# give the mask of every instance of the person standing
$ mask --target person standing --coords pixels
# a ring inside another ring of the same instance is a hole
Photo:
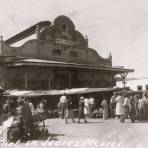
[[[101,104],[101,105],[103,109],[103,119],[105,119],[103,120],[108,119],[108,103],[105,97],[103,95],[103,100]]]
[[[110,100],[110,107],[109,105],[110,109],[110,114],[111,118],[114,118],[115,116],[115,111],[114,111],[116,107],[116,100],[117,94],[118,93],[114,92]]]
[[[11,105],[11,100],[12,99],[8,98],[5,103],[3,107],[3,112],[9,115],[11,115],[11,110],[12,112]]]
[[[123,107],[124,99],[123,95],[120,91],[118,95],[116,98],[116,119],[119,118],[121,118],[123,115],[124,111]]]
[[[146,92],[145,94],[145,120],[147,120],[148,122],[148,94]]]
[[[87,119],[86,121],[84,113],[84,109],[86,106],[84,104],[84,98],[85,97],[81,96],[79,102],[79,116],[78,123],[80,123],[80,119],[83,118],[85,123],[87,123]]]
[[[138,102],[139,114],[139,120],[141,121],[145,119],[145,101],[143,97],[141,95],[140,98]]]
[[[32,116],[35,112],[34,106],[30,99],[28,99],[28,103],[32,113]]]
[[[84,99],[84,104],[86,107],[85,106],[84,111],[85,117],[89,117],[90,113],[89,108],[90,102],[89,104],[89,99],[87,98]]]
[[[135,119],[138,120],[139,120],[139,110],[138,105],[140,97],[139,96],[137,92],[134,96],[134,99],[133,97],[135,104]]]
[[[131,106],[131,114],[134,119],[136,119],[136,112],[135,105],[134,92],[131,92],[129,95],[130,102]]]
[[[62,112],[61,117],[63,119],[64,119],[66,108],[66,104],[67,100],[66,93],[64,93],[60,98],[59,102],[61,110],[61,114]]]
[[[21,141],[25,140],[25,136],[23,135],[25,135],[24,130],[23,126],[24,128],[23,120],[23,114],[22,113],[24,100],[20,97],[17,99],[16,115],[15,119],[17,122],[18,123],[19,135],[20,140],[23,140]],[[13,136],[10,138],[14,139],[16,137]]]
[[[89,106],[90,113],[90,117],[93,118],[93,112],[95,109],[95,100],[91,95],[89,100],[90,108]]]
[[[31,110],[28,103],[28,99],[26,98],[25,98],[22,108],[22,115],[23,119],[24,131],[24,136],[27,141],[28,136],[28,132],[32,137],[34,137],[33,134],[33,119]]]

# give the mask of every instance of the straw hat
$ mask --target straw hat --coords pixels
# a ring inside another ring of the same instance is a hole
[[[17,102],[23,102],[25,100],[21,98],[23,97],[18,97]]]

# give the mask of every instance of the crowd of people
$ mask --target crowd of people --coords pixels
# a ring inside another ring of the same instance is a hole
[[[112,96],[110,98],[104,95],[101,95],[99,99],[93,96],[86,97],[82,96],[79,96],[78,104],[77,108],[78,114],[78,118],[76,122],[76,118],[77,116],[76,114],[74,105],[74,101],[76,101],[76,99],[72,99],[70,95],[64,94],[60,97],[58,104],[59,110],[60,108],[61,118],[64,119],[66,124],[68,123],[68,119],[71,118],[73,123],[75,122],[80,123],[82,118],[86,124],[89,120],[89,118],[99,117],[100,116],[96,116],[101,112],[102,118],[105,120],[109,118],[115,119],[119,119],[123,124],[128,117],[132,121],[130,122],[135,122],[135,120],[144,121],[148,120],[148,93],[144,92],[135,92],[121,91],[119,92],[113,92]],[[13,123],[18,126],[17,127],[21,133],[19,138],[23,140],[28,138],[28,133],[34,140],[35,136],[34,119],[34,115],[38,114],[41,121],[47,119],[48,117],[48,109],[47,100],[43,99],[42,98],[36,107],[34,107],[34,105],[30,99],[24,98],[19,97],[15,103],[13,99],[9,98],[8,98],[2,106],[3,114],[4,114],[10,117],[13,116],[14,118]],[[101,100],[102,102],[97,101],[97,100]]]
[[[114,117],[117,119],[120,118],[120,121],[123,122],[124,122],[127,117],[129,117],[133,123],[136,120],[143,121],[148,120],[148,93],[146,92],[114,92],[114,93],[110,100],[109,105],[110,112],[111,116],[111,118],[115,118]]]
[[[10,98],[7,99],[3,105],[2,114],[1,112],[1,117],[5,117],[9,118],[13,117],[12,123],[10,123],[11,125],[11,137],[12,139],[16,137],[16,135],[19,136],[18,139],[20,139],[23,141],[29,140],[27,139],[29,138],[34,139],[36,138],[34,124],[34,118],[32,118],[36,116],[36,114],[40,115],[38,117],[39,119],[37,120],[41,121],[45,119],[45,114],[47,114],[46,102],[47,102],[46,100],[42,99],[39,103],[36,108],[35,108],[33,104],[30,100],[31,99],[19,97],[17,100],[17,102],[14,102],[14,100]],[[18,130],[18,133],[16,134],[16,130]]]
[[[144,121],[144,120],[148,120],[148,93],[136,92],[121,91],[119,92],[113,92],[113,96],[112,94],[111,98],[108,98],[103,95],[102,96],[102,100],[101,104],[97,104],[96,98],[95,98],[92,96],[88,97],[80,96],[79,101],[78,113],[79,113],[77,122],[80,123],[81,118],[83,118],[84,120],[84,122],[89,122],[85,119],[87,118],[92,118],[96,116],[93,116],[99,114],[100,108],[97,106],[101,106],[101,109],[102,117],[104,120],[110,118],[120,119],[120,122],[124,123],[126,121],[124,120],[128,118],[132,121],[130,122],[135,122],[135,120]],[[62,120],[65,116],[66,122],[67,123],[68,123],[67,120],[69,116],[71,117],[73,122],[75,122],[74,119],[74,114],[72,106],[73,103],[71,98],[67,97],[67,95],[65,94],[63,94],[60,99],[59,102],[61,110],[61,114]]]
[[[90,98],[84,98],[84,96],[81,96],[79,100],[79,104],[78,109],[79,112],[78,117],[78,121],[76,122],[80,123],[80,121],[83,117],[85,123],[87,123],[86,117],[91,117],[91,118],[93,117],[93,113],[95,109],[95,100],[91,95]],[[64,93],[60,98],[59,103],[58,103],[61,110],[61,117],[63,120],[65,116],[65,123],[68,123],[67,119],[70,117],[71,117],[73,122],[75,122],[74,117],[75,117],[73,109],[73,101],[70,96],[68,96]]]

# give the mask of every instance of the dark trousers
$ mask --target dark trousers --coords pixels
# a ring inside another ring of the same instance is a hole
[[[93,113],[95,109],[95,104],[90,104],[90,117],[93,118]]]
[[[139,114],[138,103],[135,103],[135,115],[137,120],[139,120]]]
[[[61,114],[62,119],[65,117],[66,105],[67,104],[63,103],[61,105],[61,110],[62,116]]]
[[[115,110],[115,105],[114,104],[110,104],[109,108],[110,106],[109,110],[110,108],[110,117],[113,118],[115,117],[115,113],[114,108]]]
[[[79,117],[78,122],[80,122],[80,119],[84,119],[85,123],[86,121],[84,112],[84,108],[79,108]]]
[[[123,122],[125,122],[125,120],[129,115],[130,120],[133,122],[134,122],[134,118],[133,118],[132,114],[129,109],[129,106],[124,106],[124,115],[122,116],[120,121]]]

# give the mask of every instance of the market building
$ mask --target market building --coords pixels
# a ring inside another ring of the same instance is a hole
[[[34,25],[10,38],[6,40],[1,39],[0,44],[0,85],[7,89],[14,89],[37,90],[57,89],[74,88],[82,88],[86,87],[95,88],[102,88],[111,87],[115,86],[115,81],[114,76],[117,74],[121,74],[123,81],[127,73],[135,71],[132,69],[118,68],[112,66],[112,57],[109,53],[109,57],[105,59],[100,56],[97,51],[89,47],[88,41],[87,37],[84,37],[80,32],[76,30],[75,26],[71,19],[65,16],[59,16],[52,22],[48,21],[40,22]],[[34,34],[35,34],[35,38],[27,41],[19,47],[12,46],[13,44],[26,38]]]

